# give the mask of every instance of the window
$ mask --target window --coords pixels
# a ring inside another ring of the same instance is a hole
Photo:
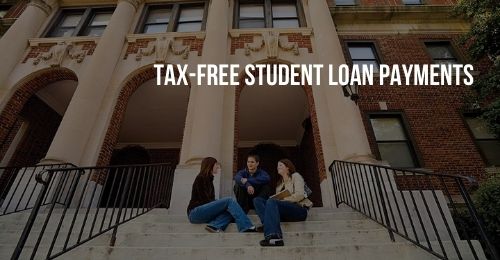
[[[408,5],[419,5],[423,4],[422,0],[402,0],[403,4]]]
[[[303,24],[302,19],[299,15],[299,6],[300,4],[298,0],[272,0],[246,1],[240,0],[236,6],[235,27],[240,28],[298,28]]]
[[[449,42],[427,42],[425,44],[430,55],[433,60],[434,63],[441,64],[455,64],[459,63],[458,60],[453,53],[451,45]]]
[[[375,137],[381,161],[382,160],[388,161],[392,167],[409,168],[418,167],[415,151],[406,131],[401,114],[372,114],[370,117],[370,121]]]
[[[491,132],[488,127],[486,123],[483,119],[470,115],[466,115],[465,120],[466,122],[485,161],[488,166],[500,166],[500,142]]]
[[[11,7],[10,5],[0,5],[0,19],[4,18],[8,11]]]
[[[205,2],[192,2],[188,3],[180,3],[164,5],[154,4],[148,5],[145,10],[146,10],[142,20],[143,21],[139,27],[138,32],[146,34],[170,32],[174,31],[179,32],[195,32],[204,30],[206,18],[206,6]]]
[[[83,9],[66,9],[62,10],[56,21],[47,35],[49,37],[59,37],[82,36],[101,36],[103,33],[111,18],[114,8],[87,8]]]
[[[379,61],[375,47],[373,43],[366,43],[352,42],[348,44],[348,48],[351,59],[353,64],[361,65],[365,64],[366,65],[373,65],[374,69],[374,72],[378,72],[380,62]]]
[[[335,0],[335,4],[338,6],[351,6],[356,5],[356,0]]]

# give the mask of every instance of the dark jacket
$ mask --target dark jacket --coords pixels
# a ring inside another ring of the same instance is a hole
[[[215,195],[213,181],[214,177],[212,174],[208,177],[197,175],[193,184],[192,188],[192,192],[191,199],[188,206],[187,211],[188,216],[190,211],[195,208],[215,200]]]
[[[249,170],[245,169],[238,171],[234,178],[235,182],[241,187],[246,187],[251,186],[255,187],[267,184],[270,182],[270,178],[269,174],[265,171],[258,168],[256,172],[252,175],[250,175]],[[247,178],[247,182],[244,184],[242,184],[241,179],[243,178]]]

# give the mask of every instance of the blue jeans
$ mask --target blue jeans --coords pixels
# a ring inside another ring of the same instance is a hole
[[[261,221],[264,226],[264,234],[266,239],[272,236],[282,238],[282,232],[280,224],[280,221],[287,222],[292,222],[303,221],[307,218],[308,210],[295,203],[290,202],[271,199],[266,200],[260,197],[256,197],[253,201],[254,203],[255,209]]]
[[[248,217],[243,211],[238,203],[232,198],[226,197],[197,207],[191,210],[188,217],[190,222],[194,224],[208,223],[208,225],[218,229],[225,230],[230,222],[234,219],[240,232],[246,231],[248,229],[254,226],[251,221]]]

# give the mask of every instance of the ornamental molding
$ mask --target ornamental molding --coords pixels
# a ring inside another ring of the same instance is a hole
[[[291,52],[296,56],[300,55],[298,43],[294,43],[286,42],[280,36],[280,32],[276,31],[267,31],[261,33],[262,39],[260,43],[254,44],[246,43],[244,47],[245,51],[245,55],[248,56],[253,52],[258,52],[265,48],[266,50],[266,54],[268,59],[277,59],[279,50],[287,52]]]
[[[167,57],[170,52],[176,56],[180,56],[184,59],[188,59],[190,50],[192,45],[180,45],[176,44],[175,38],[171,36],[160,36],[155,40],[148,42],[148,46],[138,49],[138,52],[136,56],[136,61],[141,61],[144,56],[150,56],[155,54],[155,63],[166,63]]]
[[[28,6],[31,6],[36,7],[42,10],[47,16],[51,14],[52,10],[53,9],[51,4],[47,3],[47,1],[43,0],[30,0],[28,4]]]
[[[140,5],[142,4],[143,0],[120,0],[120,2],[126,2],[132,5],[132,7],[133,5],[136,11],[137,11]]]
[[[52,46],[48,52],[39,53],[33,61],[33,65],[38,65],[41,61],[45,61],[49,66],[54,67],[60,67],[65,57],[67,57],[72,60],[74,60],[78,63],[82,62],[89,51],[81,50],[82,46],[78,47],[73,43],[67,43],[66,41],[62,41]]]

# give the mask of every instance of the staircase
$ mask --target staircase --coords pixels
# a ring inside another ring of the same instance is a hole
[[[314,208],[310,210],[308,218],[305,222],[283,223],[285,247],[262,248],[257,244],[263,237],[263,233],[238,233],[235,224],[230,224],[225,233],[209,233],[204,230],[204,225],[189,224],[186,215],[169,214],[167,209],[155,209],[124,224],[119,227],[114,248],[109,246],[111,235],[110,231],[62,255],[57,259],[231,259],[377,259],[437,259],[432,254],[397,236],[395,242],[391,241],[385,228],[348,207],[333,208]],[[29,212],[21,212],[0,217],[0,259],[9,259],[14,249],[29,216]],[[41,210],[20,259],[29,259],[30,250],[36,242],[37,233],[41,228],[45,211]],[[50,240],[42,240],[36,259],[43,259],[50,244]],[[58,226],[56,222],[49,222],[46,233],[52,235]],[[63,247],[65,237],[61,236],[55,243],[55,249]],[[62,223],[61,233],[65,235],[70,225],[70,221]],[[250,217],[255,224],[259,224],[258,218],[251,210]],[[74,226],[79,227],[83,219],[78,216]],[[464,241],[456,241],[460,247],[468,247]],[[51,215],[63,214],[61,209],[56,209]],[[462,254],[463,259],[473,259],[472,255]],[[472,241],[475,248],[480,248],[478,241]],[[481,249],[479,259],[486,259]],[[444,241],[445,247],[452,247],[451,243]],[[458,259],[456,255],[449,255],[449,259]],[[76,240],[77,234],[69,239]]]

